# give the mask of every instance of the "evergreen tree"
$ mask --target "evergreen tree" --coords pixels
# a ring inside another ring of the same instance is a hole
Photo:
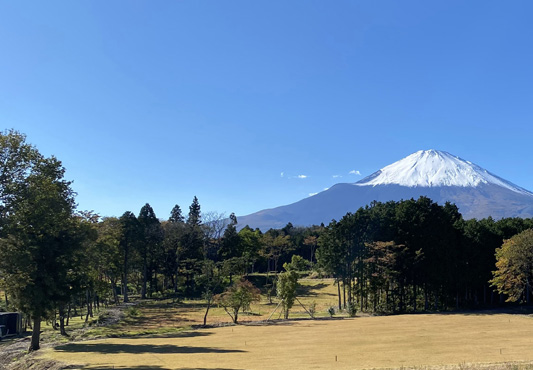
[[[141,209],[138,218],[142,234],[142,238],[139,244],[140,246],[140,252],[143,263],[143,279],[141,291],[141,298],[145,300],[147,291],[147,282],[149,278],[151,279],[150,292],[157,289],[157,278],[155,281],[155,285],[152,277],[152,273],[155,269],[156,275],[161,260],[163,256],[161,245],[163,238],[163,233],[160,222],[156,216],[152,207],[147,202]]]
[[[204,257],[203,251],[204,249],[204,234],[202,229],[200,207],[197,197],[195,196],[191,205],[189,208],[189,213],[182,237],[181,242],[183,250],[182,257],[180,260],[180,266],[184,273],[186,278],[186,286],[189,294],[192,294],[194,289],[194,275],[200,271],[202,261]]]
[[[122,289],[124,298],[124,302],[129,302],[128,289],[128,277],[132,253],[134,253],[138,248],[139,241],[141,237],[141,227],[137,218],[132,212],[126,211],[119,219],[121,229],[121,233],[119,245],[120,251],[122,255]]]
[[[171,211],[171,213],[168,221],[172,223],[183,223],[184,221],[184,217],[183,217],[181,209],[179,205],[175,205]]]
[[[188,225],[192,225],[199,226],[201,223],[201,216],[200,205],[198,200],[196,196],[194,196],[193,201],[190,207],[189,208],[189,212],[187,222]]]

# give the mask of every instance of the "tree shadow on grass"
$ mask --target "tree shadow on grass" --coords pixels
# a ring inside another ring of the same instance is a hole
[[[213,334],[212,332],[202,331],[183,331],[185,332],[173,333],[153,334],[144,336],[142,337],[149,338],[183,338],[202,337],[207,336]],[[199,328],[203,328],[203,326],[199,326]]]
[[[408,312],[393,314],[384,314],[379,316],[409,315],[433,315],[438,316],[447,315],[470,316],[480,316],[499,315],[504,314],[522,316],[533,315],[533,305],[525,306],[488,307],[473,309],[465,309],[446,311],[426,311]]]
[[[88,370],[109,370],[113,369],[118,370],[172,370],[167,368],[159,366],[126,366],[122,367],[114,365],[105,366],[91,367],[85,368]],[[177,370],[238,370],[240,369],[232,368],[180,368]]]
[[[330,293],[318,292],[321,290],[329,286],[329,284],[321,283],[314,285],[299,285],[296,292],[298,296],[313,296],[324,295],[337,296],[334,294]]]
[[[234,368],[180,368],[177,370],[238,370],[240,369]]]
[[[159,366],[125,366],[123,367],[115,365],[101,365],[103,366],[91,367],[84,367],[84,369],[91,370],[109,370],[114,369],[119,370],[172,370],[167,368]]]
[[[225,353],[246,352],[241,350],[234,350],[206,347],[179,346],[173,345],[161,345],[139,344],[119,344],[103,343],[99,344],[83,343],[76,344],[69,344],[62,346],[56,347],[56,351],[61,352],[73,352],[71,353],[90,352],[108,354],[131,353],[131,354],[150,353],[166,354],[170,353],[175,354],[214,353]]]

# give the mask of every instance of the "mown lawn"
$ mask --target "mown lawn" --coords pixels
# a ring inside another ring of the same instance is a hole
[[[195,330],[202,322],[205,307],[203,301],[189,301],[174,303],[170,300],[145,301],[127,310],[126,318],[117,325],[91,329],[84,334],[85,338],[102,337],[106,339],[67,344],[44,352],[46,357],[93,369],[318,369],[351,369],[450,366],[469,368],[473,362],[478,367],[488,363],[533,362],[533,319],[528,316],[496,313],[472,314],[427,314],[348,318],[341,313],[330,319],[326,309],[337,304],[336,287],[331,280],[301,280],[300,301],[307,308],[315,301],[318,320],[311,320],[303,308],[297,302],[290,316],[294,320],[263,323],[276,307],[276,302],[270,304],[266,297],[252,306],[250,312],[239,319],[246,325],[224,326],[232,321],[221,308],[213,307],[207,322],[214,326]],[[503,369],[518,369],[515,365],[504,365]]]
[[[503,314],[422,314],[410,315],[291,321],[268,325],[250,325],[230,326],[189,331],[178,334],[161,335],[157,337],[117,338],[69,344],[48,352],[46,356],[69,363],[84,365],[93,369],[259,369],[349,369],[388,368],[454,365],[465,368],[468,364],[505,363],[519,361],[533,361],[533,319],[526,316]]]

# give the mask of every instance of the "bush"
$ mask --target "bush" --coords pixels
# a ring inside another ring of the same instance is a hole
[[[126,315],[130,317],[137,317],[141,315],[141,313],[139,309],[135,307],[131,306],[133,307],[129,307],[126,312]]]
[[[349,304],[347,308],[347,311],[350,317],[355,317],[357,312],[357,309],[355,305],[353,304]]]

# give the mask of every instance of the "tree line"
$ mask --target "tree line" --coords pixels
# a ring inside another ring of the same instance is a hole
[[[238,218],[213,212],[203,213],[198,199],[194,197],[186,213],[176,204],[165,219],[158,218],[148,202],[136,213],[127,210],[119,217],[101,217],[93,212],[77,211],[71,183],[64,179],[64,169],[58,158],[44,156],[16,130],[0,133],[0,287],[5,293],[5,308],[22,311],[32,322],[31,351],[39,348],[40,325],[43,320],[58,320],[57,329],[64,335],[72,313],[84,312],[86,322],[101,305],[129,301],[132,294],[142,299],[166,297],[202,297],[206,303],[204,325],[211,305],[217,303],[237,322],[239,310],[258,298],[259,292],[250,281],[241,279],[261,272],[263,293],[270,299],[277,294],[286,316],[295,299],[298,271],[313,271],[314,276],[333,277],[337,281],[338,309],[384,312],[401,312],[469,307],[499,303],[505,298],[529,300],[529,274],[517,286],[515,276],[508,271],[521,271],[533,265],[522,261],[527,253],[514,253],[516,245],[532,239],[524,238],[507,246],[502,242],[533,227],[532,219],[464,220],[454,204],[439,205],[426,198],[398,202],[374,203],[325,226],[295,227],[289,223],[282,229],[263,231],[246,226],[238,231]],[[500,256],[498,271],[494,273],[497,252]],[[496,287],[501,294],[493,293]]]
[[[361,310],[380,312],[403,312],[423,310],[445,310],[451,308],[469,308],[502,303],[508,293],[502,289],[503,280],[494,280],[496,259],[495,254],[504,241],[533,227],[533,219],[509,218],[496,221],[492,218],[464,220],[455,205],[448,203],[441,206],[426,197],[421,197],[417,200],[377,202],[346,215],[340,221],[334,221],[325,228],[318,241],[317,259],[322,267],[338,281],[338,309],[355,306]],[[529,301],[529,292],[522,289],[514,298]],[[513,285],[508,273],[506,283]],[[533,249],[533,243],[528,248]]]

